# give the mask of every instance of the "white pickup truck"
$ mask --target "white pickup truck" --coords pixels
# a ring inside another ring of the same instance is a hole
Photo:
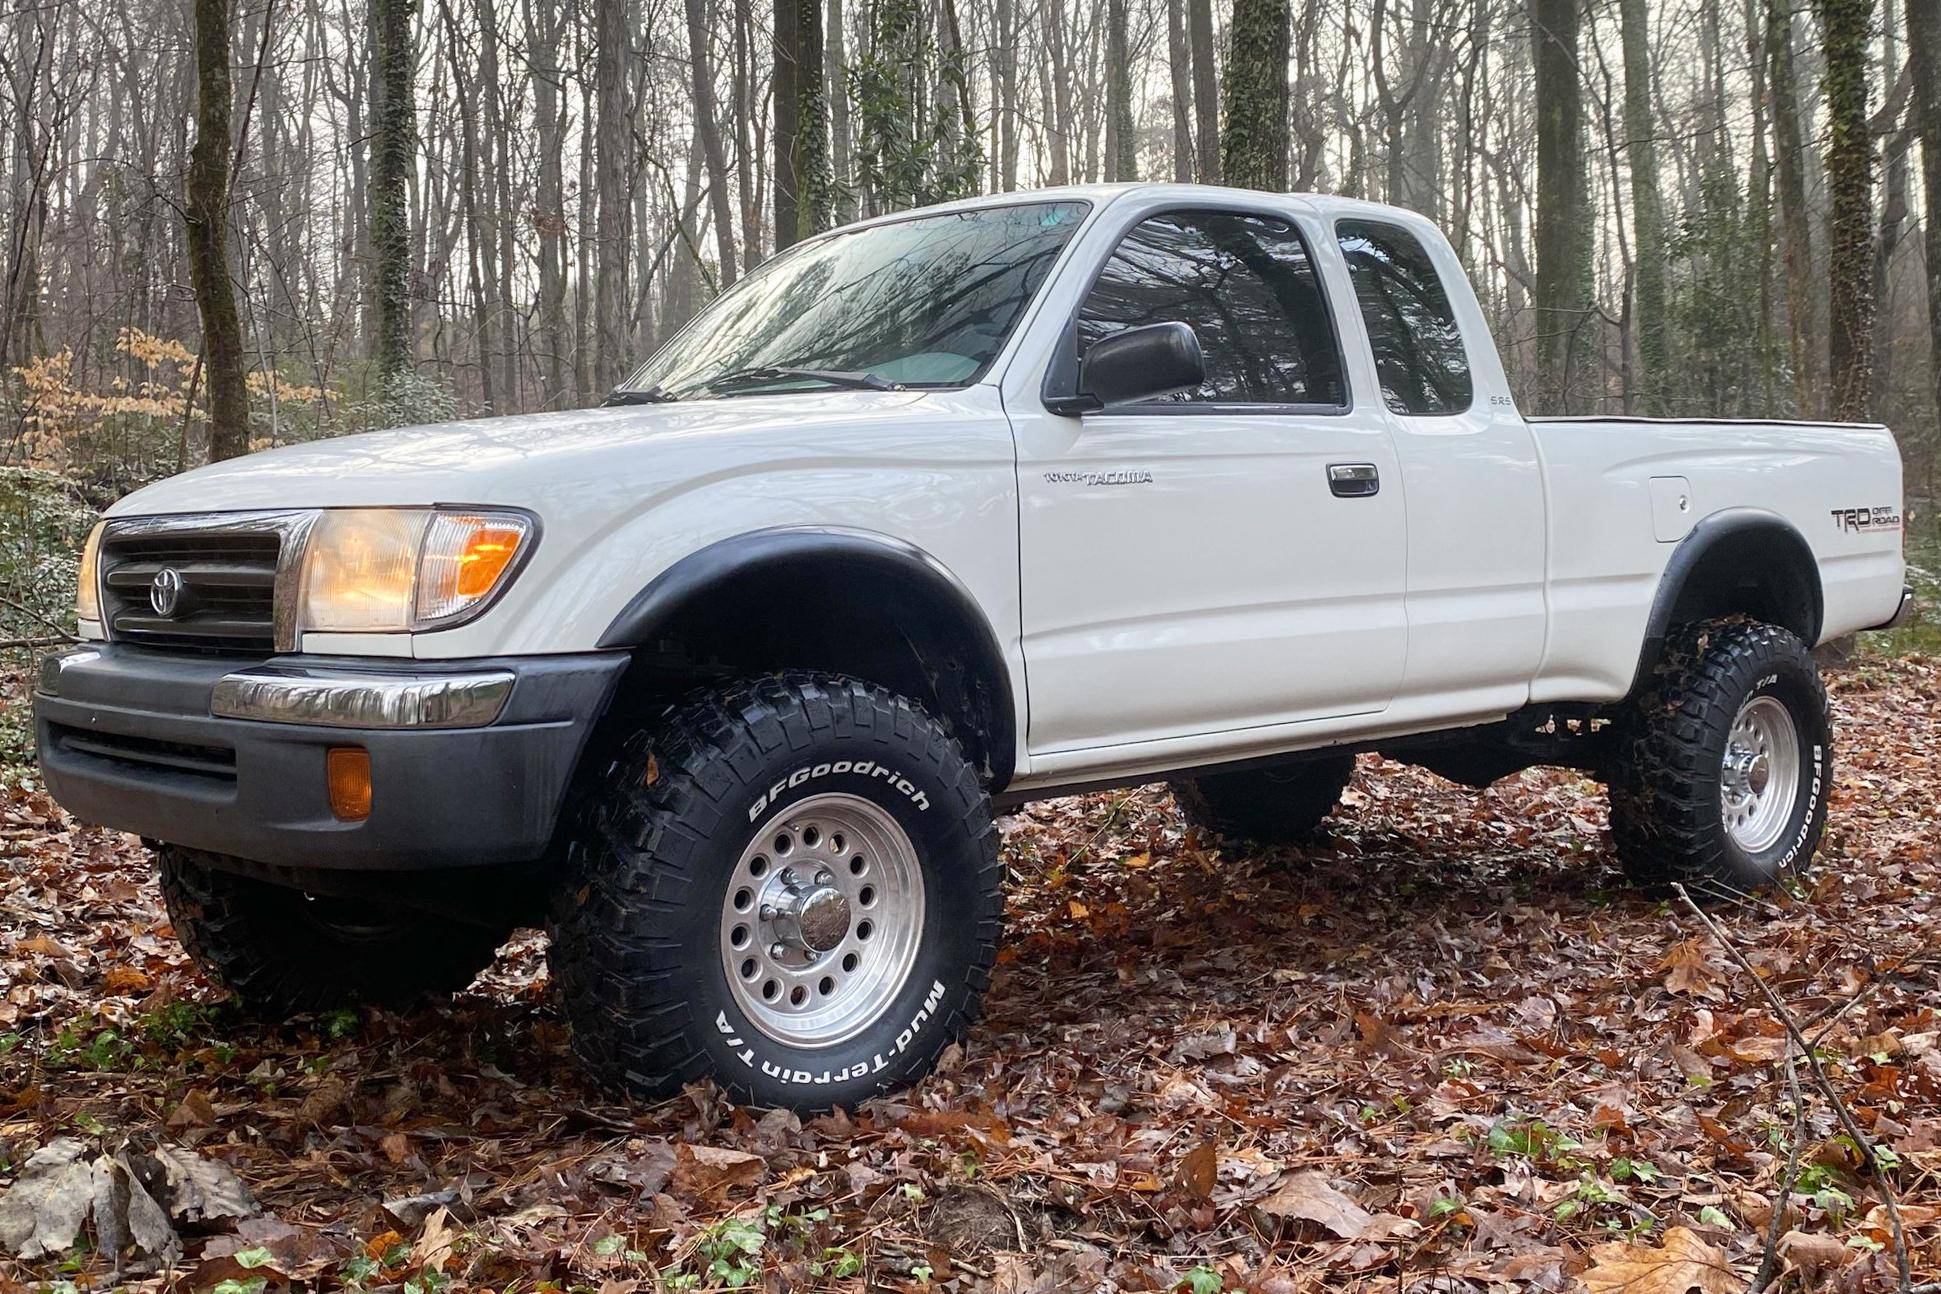
[[[1536,763],[1578,766],[1610,784],[1616,851],[1638,879],[1747,890],[1805,865],[1821,837],[1831,773],[1828,706],[1808,648],[1904,616],[1900,456],[1880,426],[1522,417],[1451,245],[1419,216],[1358,201],[1140,184],[1008,195],[886,217],[825,234],[774,258],[712,304],[597,410],[475,420],[282,448],[155,483],[116,504],[88,542],[78,603],[84,645],[48,659],[36,689],[38,747],[49,788],[76,816],[150,839],[176,931],[204,970],[258,1010],[288,1012],[460,988],[515,926],[544,922],[578,1051],[602,1081],[649,1096],[710,1075],[743,1100],[810,1108],[849,1103],[921,1076],[975,1013],[999,941],[1002,873],[993,808],[1090,787],[1166,780],[1198,828],[1271,843],[1311,832],[1334,805],[1358,751],[1374,749],[1477,786]]]

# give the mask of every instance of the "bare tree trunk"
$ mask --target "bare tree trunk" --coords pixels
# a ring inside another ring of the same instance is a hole
[[[993,74],[996,104],[994,116],[998,134],[996,177],[998,191],[1009,192],[1017,189],[1020,148],[1020,125],[1018,59],[1019,0],[994,0],[996,39],[993,54]]]
[[[736,184],[740,204],[743,264],[752,269],[762,261],[763,195],[757,174],[766,175],[768,168],[755,165],[762,155],[760,132],[763,117],[756,94],[751,10],[752,0],[729,0],[734,9],[731,88],[733,107],[731,114]],[[751,144],[749,133],[752,128],[758,138]]]
[[[369,227],[373,261],[372,299],[375,333],[374,357],[380,377],[389,378],[411,369],[413,344],[409,285],[412,254],[409,186],[416,153],[414,20],[417,0],[370,0],[373,97]]]
[[[1236,0],[1224,93],[1226,121],[1221,165],[1226,184],[1278,192],[1286,189],[1289,146],[1289,10],[1287,0]]]
[[[490,280],[493,242],[480,201],[481,174],[478,105],[483,90],[465,68],[470,59],[449,0],[439,0],[439,8],[446,34],[458,120],[460,202],[465,231],[467,289],[472,302],[474,340],[478,360],[480,399],[487,412],[503,412],[494,376],[496,330],[492,304],[497,291]]]
[[[1191,182],[1193,174],[1193,128],[1192,123],[1191,56],[1186,29],[1185,0],[1167,0],[1168,56],[1172,103],[1172,179],[1178,183]]]
[[[506,88],[500,73],[498,0],[477,0],[481,46],[478,91],[483,110],[483,164],[490,186],[480,200],[490,203],[486,226],[497,245],[482,253],[489,256],[500,369],[497,382],[500,399],[508,410],[520,409],[518,319],[513,300],[513,278],[516,273],[511,194],[512,154],[501,103]]]
[[[1397,94],[1388,75],[1384,45],[1387,24],[1385,0],[1376,0],[1370,24],[1370,63],[1381,107],[1387,142],[1385,200],[1440,220],[1440,194],[1437,184],[1440,163],[1437,136],[1436,90],[1441,74],[1441,55],[1431,48],[1429,32],[1430,14],[1427,0],[1412,0],[1401,62],[1404,89]]]
[[[718,259],[718,285],[724,289],[737,279],[732,200],[728,185],[728,168],[716,110],[712,73],[708,56],[706,0],[684,0],[688,39],[692,97],[707,172]]]
[[[1071,163],[1070,65],[1066,52],[1064,12],[1061,0],[1044,0],[1042,11],[1048,60],[1040,65],[1050,157],[1050,183],[1055,186],[1071,183],[1074,179]]]
[[[1137,149],[1132,104],[1132,70],[1130,60],[1126,0],[1107,0],[1107,66],[1106,181],[1130,182],[1137,179]]]
[[[1888,405],[1892,394],[1894,372],[1893,317],[1895,281],[1890,272],[1900,245],[1909,209],[1909,152],[1913,139],[1910,131],[1895,131],[1885,146],[1885,180],[1878,236],[1874,246],[1873,280],[1880,295],[1875,308],[1871,343],[1872,361],[1866,408],[1870,420],[1885,422],[1889,415]]]
[[[1574,394],[1588,376],[1592,307],[1590,288],[1592,239],[1587,189],[1579,63],[1580,0],[1535,0],[1533,6],[1537,132],[1537,209],[1535,302],[1538,375],[1546,402],[1558,412],[1573,412],[1580,406]]]
[[[1187,0],[1193,67],[1193,100],[1197,123],[1196,154],[1199,181],[1216,185],[1221,182],[1220,109],[1211,0]]]
[[[580,114],[578,184],[580,221],[575,242],[575,263],[573,304],[574,372],[576,403],[586,405],[600,397],[595,368],[597,349],[589,325],[596,240],[592,226],[597,218],[596,203],[592,196],[596,192],[594,131],[585,127],[595,117],[594,87],[590,78],[582,76],[580,80]],[[587,35],[583,24],[576,22],[576,58],[582,67],[590,61],[585,45]]]
[[[611,388],[623,378],[630,350],[623,315],[623,303],[628,300],[631,250],[628,181],[632,160],[626,68],[632,46],[627,0],[594,0],[594,26],[597,114],[596,129],[598,254],[595,287],[595,313],[598,347],[596,382],[601,389]]]
[[[1657,417],[1665,412],[1665,388],[1669,359],[1666,283],[1666,238],[1662,201],[1658,185],[1658,161],[1651,106],[1653,101],[1646,0],[1620,0],[1624,78],[1624,128],[1627,140],[1633,226],[1635,231],[1635,302],[1643,413]]]
[[[202,324],[203,342],[201,356],[208,379],[210,424],[209,455],[212,462],[248,453],[249,409],[241,324],[227,257],[232,102],[231,75],[232,12],[229,0],[194,0],[197,85],[195,136],[187,178],[185,221],[192,282]]]
[[[1882,206],[1874,248],[1873,280],[1877,292],[1871,342],[1873,360],[1867,401],[1869,419],[1886,422],[1894,375],[1894,327],[1895,281],[1890,274],[1909,212],[1909,152],[1914,142],[1913,127],[1900,128],[1901,103],[1898,85],[1889,94],[1881,115],[1888,120],[1873,123],[1874,129],[1885,132]],[[1881,0],[1883,66],[1892,74],[1900,65],[1900,44],[1895,0]]]
[[[1790,360],[1795,384],[1795,411],[1802,417],[1814,417],[1824,409],[1820,360],[1824,352],[1816,343],[1813,262],[1807,211],[1802,133],[1795,87],[1798,79],[1794,63],[1791,10],[1788,0],[1765,0],[1766,46],[1774,128],[1781,253],[1785,271]]]
[[[1921,137],[1923,158],[1924,224],[1930,367],[1937,411],[1941,411],[1941,6],[1930,0],[1911,0],[1907,13],[1911,59],[1914,123]],[[1935,426],[1929,428],[1928,439],[1930,453],[1940,443]]]
[[[848,88],[843,0],[828,0],[824,54],[826,93],[830,110],[833,182],[836,190],[834,219],[843,224],[856,218],[857,206],[854,187],[853,132]]]
[[[1825,46],[1824,91],[1828,107],[1827,167],[1830,208],[1828,223],[1829,398],[1832,417],[1856,421],[1866,416],[1872,364],[1872,325],[1874,312],[1872,186],[1873,159],[1867,112],[1871,0],[1816,0]]]
[[[40,248],[49,212],[48,191],[51,179],[49,149],[27,104],[39,98],[40,83],[47,78],[47,63],[53,55],[49,11],[21,5],[9,18],[18,47],[5,91],[18,110],[9,136],[10,166],[4,313],[0,313],[0,377],[6,374],[15,355],[42,349],[36,336],[41,297]]]
[[[773,0],[773,62],[771,88],[773,119],[772,139],[774,247],[778,251],[796,242],[800,226],[797,202],[798,186],[797,126],[799,111],[798,71],[802,55],[798,22],[799,0]]]
[[[795,172],[797,187],[797,238],[806,238],[830,228],[834,215],[834,188],[830,152],[828,94],[823,53],[823,15],[820,0],[797,0],[797,46]]]
[[[1755,381],[1750,410],[1763,417],[1773,414],[1774,384],[1777,365],[1776,334],[1774,330],[1774,246],[1772,183],[1768,121],[1770,110],[1767,51],[1762,36],[1759,0],[1743,0],[1743,18],[1751,70],[1752,129],[1747,228],[1752,244],[1758,292],[1754,340]]]
[[[775,247],[777,251],[829,227],[833,206],[829,159],[822,40],[823,20],[819,0],[776,0],[773,86],[774,114],[774,159]]]
[[[543,373],[542,407],[557,408],[563,403],[566,389],[565,356],[568,345],[565,318],[564,236],[566,227],[563,174],[564,129],[561,121],[559,51],[561,21],[558,0],[530,0],[528,45],[533,66],[537,148],[537,191],[533,222],[538,239],[539,324],[536,348]]]

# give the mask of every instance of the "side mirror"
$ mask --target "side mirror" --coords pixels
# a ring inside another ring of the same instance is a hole
[[[1197,388],[1205,382],[1205,366],[1201,347],[1191,326],[1181,322],[1165,322],[1123,330],[1094,342],[1079,365],[1078,396],[1094,409],[1134,403]]]

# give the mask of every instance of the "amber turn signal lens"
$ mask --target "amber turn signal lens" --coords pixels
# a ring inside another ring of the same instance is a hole
[[[432,628],[463,616],[486,601],[505,580],[529,537],[530,522],[522,516],[501,512],[462,513],[434,512],[425,536],[416,582],[414,627]]]
[[[459,567],[456,582],[456,591],[461,598],[472,599],[482,597],[491,591],[515,555],[525,532],[521,529],[486,525],[473,531],[458,559]]]
[[[333,814],[342,821],[361,821],[368,818],[372,804],[372,789],[370,756],[366,749],[359,747],[333,747],[326,754],[326,773],[329,798]]]

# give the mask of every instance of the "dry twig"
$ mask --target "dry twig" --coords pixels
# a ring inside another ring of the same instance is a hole
[[[1827,1100],[1845,1133],[1849,1136],[1879,1186],[1891,1226],[1901,1294],[1912,1294],[1912,1277],[1908,1246],[1895,1192],[1879,1162],[1873,1142],[1857,1124],[1823,1066],[1814,1047],[1801,1032],[1789,1009],[1718,923],[1694,901],[1682,884],[1674,884],[1674,890],[1737,964],[1750,976],[1792,1041],[1805,1058],[1814,1081]]]

